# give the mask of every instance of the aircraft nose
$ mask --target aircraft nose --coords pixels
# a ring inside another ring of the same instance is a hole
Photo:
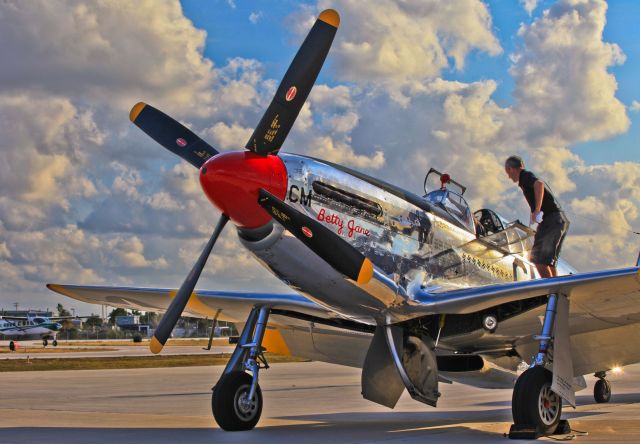
[[[210,201],[237,225],[244,228],[258,228],[271,220],[271,216],[258,205],[258,195],[261,187],[281,199],[285,198],[287,186],[287,173],[285,165],[279,157],[274,155],[262,156],[249,151],[235,151],[221,153],[209,159],[200,169],[200,182],[204,192]]]

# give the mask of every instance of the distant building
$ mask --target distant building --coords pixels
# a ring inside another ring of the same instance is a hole
[[[116,316],[115,321],[116,324],[120,329],[125,330],[140,332],[144,333],[148,337],[151,333],[148,324],[140,324],[140,315],[127,315],[125,316]]]
[[[49,310],[0,310],[0,316],[25,317],[44,317],[49,318],[55,315]]]

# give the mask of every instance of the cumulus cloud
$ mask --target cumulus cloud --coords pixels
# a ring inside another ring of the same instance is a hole
[[[0,263],[0,290],[44,295],[43,281],[169,286],[179,285],[206,241],[219,214],[202,194],[197,170],[159,147],[126,120],[129,107],[139,99],[148,101],[183,122],[220,150],[242,148],[273,96],[279,79],[268,79],[260,61],[234,58],[217,67],[202,55],[206,34],[185,17],[178,2],[157,3],[148,0],[129,8],[107,2],[80,4],[73,2],[4,2],[0,8],[0,56],[13,62],[0,69]],[[340,11],[343,22],[330,55],[333,78],[349,82],[315,85],[283,149],[315,156],[363,170],[420,193],[424,174],[430,166],[445,170],[470,187],[466,195],[474,209],[489,205],[511,218],[526,218],[528,212],[520,191],[503,176],[502,161],[516,151],[550,184],[571,214],[572,225],[565,249],[568,259],[586,269],[629,264],[625,252],[635,239],[629,230],[638,230],[640,175],[637,162],[589,166],[569,147],[577,142],[607,138],[629,129],[626,108],[616,96],[617,83],[609,68],[625,61],[620,47],[603,40],[607,4],[599,0],[561,0],[518,31],[510,73],[514,81],[512,104],[499,106],[493,98],[500,83],[490,78],[467,82],[447,80],[452,70],[463,70],[469,54],[477,50],[496,57],[501,51],[487,6],[478,0],[455,2],[385,0],[363,8],[359,1],[319,1],[317,5],[301,7],[287,22],[295,25],[298,38],[307,32],[319,10],[332,6]],[[239,246],[233,229],[227,229],[220,238],[203,276],[201,287],[285,289]],[[539,2],[527,0],[521,2],[530,14]],[[637,100],[627,108],[637,111]]]
[[[53,3],[41,0],[29,2],[7,1],[0,8],[0,38],[4,44],[0,48],[0,58],[12,61],[5,64],[0,74],[0,83],[4,88],[38,90],[45,90],[50,93],[98,101],[125,111],[141,96],[153,97],[158,103],[185,110],[195,102],[211,102],[210,84],[214,75],[211,62],[201,56],[206,34],[194,27],[190,20],[184,17],[179,2],[157,2],[145,0],[131,4],[113,4],[109,2],[94,2],[90,4],[67,1]]]
[[[257,118],[275,90],[274,80],[264,78],[260,63],[236,58],[217,68],[202,53],[206,34],[183,15],[179,2],[142,1],[131,7],[104,2],[84,4],[68,1],[58,2],[55,6],[45,1],[27,3],[7,1],[0,4],[0,56],[9,61],[0,72],[0,185],[3,191],[0,201],[0,289],[28,298],[35,293],[56,301],[43,287],[46,281],[89,283],[179,285],[189,267],[168,268],[183,243],[208,237],[217,214],[201,193],[195,169],[169,154],[128,122],[128,110],[138,99],[149,101],[207,137],[205,129],[218,120],[235,132]],[[229,279],[243,275],[229,262],[217,270],[230,272]],[[247,136],[232,147],[237,149],[246,142]]]
[[[516,84],[514,94],[518,121],[527,121],[525,138],[532,144],[547,145],[563,145],[588,140],[598,140],[627,131],[630,123],[625,107],[615,96],[617,85],[615,77],[606,70],[611,66],[623,63],[626,58],[618,45],[602,41],[607,6],[604,1],[588,1],[567,0],[559,2],[543,12],[542,16],[530,25],[523,25],[518,32],[525,47],[515,55],[512,71]]]
[[[640,111],[640,102],[636,101],[638,100],[633,100],[629,108],[631,112],[632,111],[635,112]]]
[[[340,11],[342,22],[349,24],[340,29],[331,52],[336,73],[342,79],[354,81],[364,80],[381,83],[394,83],[417,82],[437,76],[451,65],[449,59],[453,60],[456,69],[463,69],[466,56],[472,50],[485,51],[492,55],[498,55],[502,50],[497,38],[493,35],[491,17],[485,4],[477,0],[468,0],[449,2],[414,0],[399,2],[390,0],[378,1],[363,8],[360,2],[353,0],[330,1],[323,0],[318,3],[317,8],[304,7],[291,21],[300,34],[306,34],[318,11],[331,7]]]

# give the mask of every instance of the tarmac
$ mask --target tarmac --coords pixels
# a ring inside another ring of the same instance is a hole
[[[485,390],[457,384],[441,384],[442,395],[437,409],[415,402],[405,393],[394,411],[365,400],[360,396],[360,370],[317,362],[275,364],[259,375],[265,403],[262,417],[256,429],[248,432],[225,432],[217,428],[210,410],[211,389],[223,370],[223,366],[148,369],[11,372],[0,374],[0,443],[164,443],[186,442],[229,443],[336,442],[343,443],[379,442],[392,443],[433,442],[509,442],[505,437],[511,422],[511,390]],[[593,378],[588,378],[589,387],[577,394],[579,407],[575,410],[565,406],[563,416],[569,420],[573,428],[589,434],[575,437],[577,442],[638,442],[640,435],[640,395],[636,381],[640,375],[640,365],[626,367],[621,375],[611,375],[613,391],[612,401],[607,404],[595,404],[592,396]]]

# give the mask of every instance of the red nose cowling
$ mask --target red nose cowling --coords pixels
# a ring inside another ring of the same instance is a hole
[[[210,158],[200,169],[200,182],[205,194],[212,203],[232,220],[237,226],[245,228],[258,228],[271,220],[271,216],[258,205],[258,197],[259,189],[263,188],[284,201],[287,188],[287,173],[283,161],[276,155],[261,156],[249,151],[235,151],[222,153]]]

